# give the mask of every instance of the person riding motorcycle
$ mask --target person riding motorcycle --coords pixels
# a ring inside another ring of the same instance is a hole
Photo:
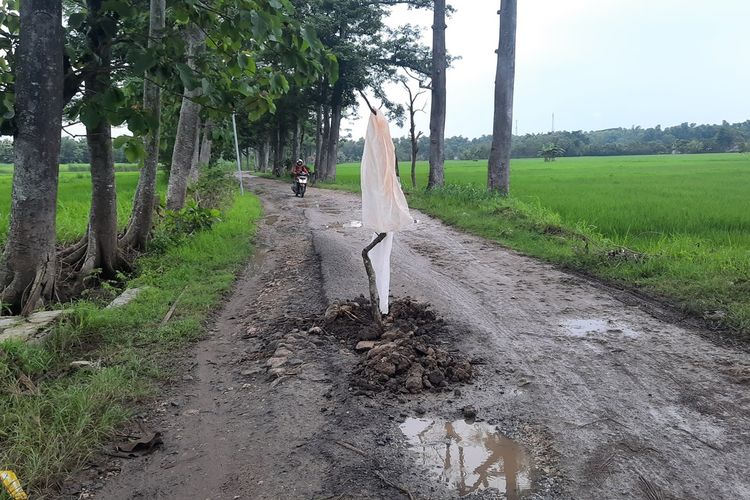
[[[302,159],[298,159],[292,169],[291,174],[294,180],[299,175],[309,175],[309,169],[304,163]]]
[[[309,176],[309,169],[304,163],[302,159],[298,159],[292,169],[291,174],[293,180],[292,189],[296,196],[304,196],[304,193],[306,186],[299,186],[297,177],[301,175]]]

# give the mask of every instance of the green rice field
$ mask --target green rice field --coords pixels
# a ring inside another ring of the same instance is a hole
[[[69,171],[69,166],[61,166],[61,172],[59,178],[57,225],[58,237],[61,243],[69,243],[80,237],[86,230],[91,194],[90,174],[86,171]],[[129,217],[132,206],[132,201],[138,181],[139,172],[116,172],[116,182],[118,194],[118,221],[121,227],[125,226]],[[0,165],[0,243],[4,242],[8,227],[11,201],[12,177],[12,166],[6,165]],[[166,179],[160,176],[159,181],[162,191],[166,183]]]
[[[441,218],[447,222],[524,252],[668,297],[691,313],[716,318],[746,334],[750,332],[750,154],[704,154],[688,155],[560,158],[547,164],[541,159],[518,159],[511,162],[511,200],[501,201],[485,194],[487,161],[446,161],[446,189],[430,194],[411,188],[407,164],[400,162],[402,180],[411,205]],[[603,252],[622,247],[644,256],[642,260],[612,259],[581,252],[576,239],[548,233],[550,225],[562,227],[566,234],[583,234],[600,242]],[[358,191],[359,164],[344,164],[338,166],[335,188]],[[417,164],[418,189],[425,187],[428,169],[426,161]],[[544,223],[529,223],[533,219],[541,219]]]

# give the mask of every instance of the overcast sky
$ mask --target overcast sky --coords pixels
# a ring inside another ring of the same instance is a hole
[[[708,123],[733,122],[750,119],[750,68],[746,53],[750,45],[750,0],[519,0],[514,116],[520,133],[550,131],[551,117],[555,113],[555,130],[595,130],[613,127],[672,125],[684,122]],[[498,36],[498,0],[448,0],[457,10],[447,21],[447,48],[450,53],[461,57],[447,73],[447,106],[446,135],[478,136],[492,132],[493,87]],[[390,21],[395,25],[409,22],[423,27],[424,44],[431,46],[431,13],[395,8]],[[342,136],[349,132],[356,138],[365,134],[366,119],[345,122]],[[418,122],[418,130],[429,131],[429,106]],[[394,100],[405,101],[405,91],[394,86],[390,93]],[[408,132],[392,125],[392,135],[401,137]]]

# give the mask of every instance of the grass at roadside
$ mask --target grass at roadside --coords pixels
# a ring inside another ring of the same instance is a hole
[[[458,227],[499,242],[513,249],[663,297],[690,314],[710,318],[745,337],[750,337],[750,202],[746,193],[750,182],[750,157],[738,154],[648,156],[597,158],[562,158],[551,164],[538,159],[514,160],[511,186],[513,198],[507,200],[485,193],[486,162],[459,161],[446,163],[447,188],[429,193],[411,189],[405,164],[401,162],[402,176],[411,205]],[[359,164],[346,164],[338,166],[336,183],[322,186],[355,192],[359,190]],[[418,186],[424,186],[428,167],[422,161],[418,165]]]
[[[75,304],[43,345],[7,343],[0,346],[0,467],[16,470],[24,487],[38,493],[53,484],[78,465],[130,415],[130,407],[137,400],[152,393],[155,381],[169,375],[169,368],[176,349],[203,336],[205,318],[215,309],[223,293],[229,291],[235,275],[250,254],[254,222],[262,214],[258,198],[248,195],[238,198],[211,230],[201,232],[164,252],[144,257],[138,261],[138,276],[129,283],[130,287],[149,286],[132,304],[120,309],[103,309],[101,304],[83,301]],[[102,364],[97,369],[73,370],[68,367],[73,360],[87,360]],[[171,305],[184,289],[173,317],[163,328],[159,323]],[[27,376],[39,391],[34,395],[23,382]]]

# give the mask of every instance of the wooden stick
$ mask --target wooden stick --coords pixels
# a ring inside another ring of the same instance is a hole
[[[179,294],[161,322],[159,326],[161,327],[165,325],[171,318],[176,309],[178,303],[180,299],[185,292],[187,287],[185,287],[180,294]]]
[[[366,458],[367,454],[362,450],[348,443],[341,441],[336,440],[335,443]]]
[[[374,270],[369,256],[369,252],[386,237],[387,233],[379,233],[375,239],[366,247],[362,250],[362,256],[368,278],[372,316],[378,328],[382,331],[383,327],[382,315],[381,315],[379,307],[379,296],[377,288]]]
[[[360,90],[359,93],[360,95],[366,103],[369,108],[373,114],[377,114],[377,113],[374,107],[372,106],[367,98],[364,93]]]
[[[413,494],[406,488],[398,484],[392,482],[385,478],[383,474],[378,471],[374,471],[375,475],[379,477],[384,483],[398,490],[407,495],[410,500],[414,500]]]

